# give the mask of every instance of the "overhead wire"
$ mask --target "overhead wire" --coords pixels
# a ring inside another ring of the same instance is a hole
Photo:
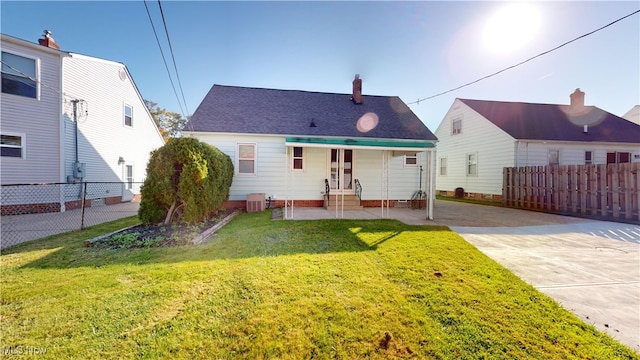
[[[552,52],[578,40],[584,38],[604,29],[614,24],[638,13],[640,13],[640,9],[635,11],[597,29],[577,37],[551,49],[538,54],[525,60],[480,78],[446,91],[411,102],[407,103],[407,105],[418,104],[423,101],[431,99],[460,89],[474,84],[497,75],[501,73],[519,66],[537,58]]]
[[[186,118],[182,104],[176,90],[165,56],[154,25],[146,0],[143,0],[146,9],[154,34],[166,69],[172,88],[177,100],[183,117]]]
[[[183,89],[179,75],[178,69],[176,63],[174,53],[170,39],[168,30],[165,19],[164,14],[160,0],[158,0],[158,3],[160,11],[165,32],[167,39],[171,55],[178,84],[180,90],[187,114],[189,114],[189,110],[184,94]]]

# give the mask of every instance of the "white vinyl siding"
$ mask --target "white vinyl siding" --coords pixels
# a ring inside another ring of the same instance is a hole
[[[246,200],[246,195],[252,193],[262,193],[277,200],[284,200],[286,195],[291,200],[322,200],[325,187],[324,180],[328,177],[329,148],[303,147],[304,171],[289,171],[294,147],[285,148],[285,137],[265,135],[221,134],[196,134],[185,132],[185,136],[193,136],[204,142],[216,147],[232,159],[236,159],[237,143],[255,143],[258,149],[256,162],[257,176],[235,176],[230,190],[230,200]],[[389,150],[388,180],[388,194],[390,199],[410,199],[414,192],[420,189],[420,165],[427,169],[425,152],[417,152],[418,167],[404,168],[404,152],[395,154]],[[353,158],[354,178],[359,180],[363,188],[362,200],[380,200],[382,195],[382,150],[374,150],[354,149]],[[422,173],[422,191],[426,190],[427,170]]]
[[[62,181],[60,156],[61,152],[60,143],[60,122],[61,96],[59,92],[60,86],[60,52],[8,37],[2,36],[0,43],[3,52],[7,52],[28,58],[37,59],[36,64],[37,79],[44,85],[39,87],[37,98],[1,93],[0,108],[0,116],[2,123],[2,134],[23,134],[22,145],[24,151],[21,158],[2,157],[0,175],[2,184],[57,182]]]
[[[578,165],[585,164],[585,151],[591,151],[591,164],[607,164],[607,152],[630,152],[631,162],[639,162],[640,160],[634,158],[635,154],[640,155],[640,144],[607,144],[585,143],[549,142],[529,142],[527,143],[521,143],[517,151],[518,156],[517,163],[521,166],[546,166],[548,163],[548,154],[550,149],[560,149],[560,165]]]
[[[121,63],[74,54],[63,60],[64,82],[64,92],[78,95],[83,101],[80,105],[78,128],[79,162],[87,164],[86,181],[101,181],[128,182],[126,164],[146,164],[134,170],[131,193],[139,193],[139,182],[143,181],[146,175],[145,169],[149,159],[150,152],[162,146],[164,142],[136,87],[129,76],[120,76],[126,69]],[[62,108],[65,128],[65,157],[64,161],[66,175],[71,174],[73,162],[75,162],[75,137],[72,102],[65,101]],[[135,115],[133,127],[124,126],[126,105],[131,108],[131,115]],[[118,162],[119,158],[123,158],[124,162]]]
[[[439,160],[446,157],[446,175],[441,174],[438,170],[436,177],[436,190],[453,192],[458,187],[462,187],[467,192],[489,194],[502,194],[502,176],[503,168],[507,166],[514,166],[514,139],[461,102],[456,100],[434,134],[438,137],[437,150]],[[467,176],[467,154],[477,153],[477,176]],[[458,134],[452,135],[452,123],[453,119],[463,119],[463,130]]]

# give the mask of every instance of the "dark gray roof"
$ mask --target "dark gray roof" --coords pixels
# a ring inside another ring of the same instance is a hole
[[[262,134],[305,136],[361,137],[370,138],[425,140],[437,140],[435,136],[398,96],[370,96],[364,95],[362,104],[354,104],[351,100],[351,94],[343,94],[241,87],[214,85],[198,107],[185,128],[189,131],[202,132]],[[368,132],[360,132],[356,126],[359,119],[367,113],[374,113],[378,118],[378,125]],[[312,120],[316,126],[310,127]]]
[[[459,99],[464,103],[504,131],[515,139],[594,142],[640,143],[640,126],[634,123],[593,106],[584,106],[583,111],[574,111],[567,105],[542,104]],[[584,125],[587,125],[587,133],[584,132]]]

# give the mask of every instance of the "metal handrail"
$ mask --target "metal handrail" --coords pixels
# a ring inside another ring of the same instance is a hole
[[[330,187],[328,179],[325,178],[325,194],[327,201],[327,205],[329,205],[330,197],[329,198],[330,191]]]
[[[362,187],[358,179],[354,179],[355,185],[355,190],[356,194],[361,202],[362,198],[361,200]]]

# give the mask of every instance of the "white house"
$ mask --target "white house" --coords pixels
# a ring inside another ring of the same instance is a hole
[[[584,105],[584,93],[577,89],[571,96],[571,105],[562,105],[456,99],[438,127],[435,134],[439,138],[436,182],[437,194],[452,196],[459,187],[468,197],[498,199],[502,196],[503,167],[593,164],[631,162],[640,162],[640,126],[596,107]]]
[[[636,105],[621,117],[637,124],[640,124],[640,105]]]
[[[11,205],[21,204],[21,212],[64,211],[76,198],[77,191],[57,190],[58,194],[49,194],[29,197],[6,185],[18,184],[55,183],[79,184],[83,182],[114,182],[93,192],[92,197],[110,203],[130,200],[140,192],[138,184],[144,180],[149,153],[165,143],[125,65],[120,63],[60,50],[48,32],[37,44],[0,33],[0,42],[2,51],[1,146],[2,153],[1,172],[3,214],[12,214]],[[32,204],[32,209],[25,209],[25,204]]]
[[[436,138],[402,100],[393,96],[376,96],[362,95],[362,82],[356,74],[352,94],[345,94],[239,87],[214,85],[186,125],[183,134],[197,138],[216,147],[231,157],[235,163],[235,174],[227,206],[243,207],[250,194],[259,194],[287,208],[301,206],[323,206],[337,210],[358,209],[364,207],[380,207],[409,206],[412,199],[427,201],[427,216],[432,217],[432,197],[426,195],[433,187],[433,168]]]

